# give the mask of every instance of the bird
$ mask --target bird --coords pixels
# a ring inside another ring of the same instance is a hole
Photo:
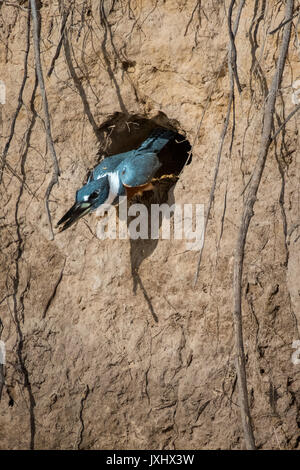
[[[61,226],[60,233],[71,226],[82,217],[95,210],[104,204],[117,205],[120,196],[125,196],[129,199],[136,195],[154,189],[153,183],[156,175],[163,165],[163,163],[159,157],[159,154],[166,145],[178,136],[183,137],[176,132],[162,127],[159,127],[154,129],[142,144],[136,149],[104,158],[92,171],[86,183],[76,193],[76,197],[74,205],[70,208],[58,222],[57,227]],[[163,174],[160,178],[174,177],[174,175]]]

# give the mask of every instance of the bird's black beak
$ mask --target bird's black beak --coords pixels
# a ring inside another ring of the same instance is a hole
[[[65,214],[59,221],[57,224],[57,228],[60,225],[64,224],[60,229],[59,231],[61,232],[67,229],[82,217],[88,213],[91,209],[91,203],[87,202],[82,202],[80,203],[75,203]]]

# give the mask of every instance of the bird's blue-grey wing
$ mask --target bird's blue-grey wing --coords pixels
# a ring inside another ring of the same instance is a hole
[[[156,173],[161,166],[158,156],[152,152],[146,151],[142,153],[137,152],[127,159],[118,167],[120,180],[124,186],[135,187],[139,187],[151,182]]]
[[[107,157],[99,164],[95,167],[90,176],[88,182],[95,180],[100,178],[107,173],[115,171],[118,166],[122,164],[126,160],[131,160],[135,156],[139,154],[144,154],[142,155],[159,153],[167,143],[175,137],[176,133],[170,130],[165,129],[161,128],[157,128],[152,131],[150,135],[140,146],[137,150],[133,150],[126,152]],[[150,157],[149,165],[151,165],[151,159]]]
[[[124,160],[118,167],[120,178],[123,185],[131,187],[139,187],[151,182],[157,172],[162,165],[158,157],[159,152],[163,149],[170,140],[174,139],[177,134],[175,132],[161,128],[155,128],[148,138],[141,144],[139,148],[126,158]]]
[[[141,144],[137,151],[138,152],[150,151],[154,153],[159,153],[163,148],[170,140],[174,139],[177,134],[173,131],[161,128],[157,128],[152,131],[152,132],[148,138]]]

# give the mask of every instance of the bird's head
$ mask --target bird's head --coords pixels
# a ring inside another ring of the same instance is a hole
[[[105,176],[99,179],[91,181],[86,184],[80,189],[76,192],[76,201],[75,203],[58,222],[56,226],[62,225],[60,232],[68,228],[72,225],[83,216],[96,209],[107,200],[109,192],[109,183],[108,178],[109,177]]]

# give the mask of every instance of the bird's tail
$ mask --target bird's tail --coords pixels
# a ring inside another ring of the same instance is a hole
[[[177,134],[173,131],[162,128],[157,128],[152,131],[152,132],[148,138],[142,143],[138,150],[139,151],[143,151],[147,150],[156,153],[160,152],[164,147],[170,140],[174,139]]]

